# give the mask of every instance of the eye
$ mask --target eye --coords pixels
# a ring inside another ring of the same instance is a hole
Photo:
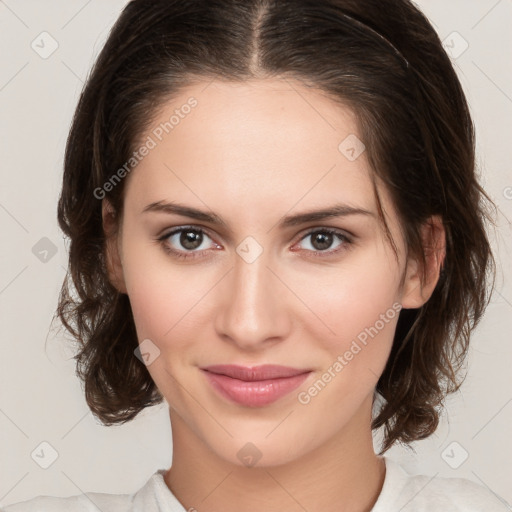
[[[300,241],[311,239],[310,245],[311,249],[307,248],[306,250],[313,253],[313,256],[319,256],[319,257],[332,255],[344,250],[348,249],[353,242],[350,237],[340,230],[329,228],[314,228],[307,233]],[[339,241],[337,248],[331,250],[327,250],[332,246],[336,239],[336,237]]]
[[[176,257],[183,259],[201,257],[196,254],[208,250],[208,244],[205,244],[205,237],[211,239],[203,229],[190,226],[182,226],[182,227],[175,229],[159,238],[158,238],[166,252],[170,253]],[[220,247],[216,244],[215,244],[218,249]]]

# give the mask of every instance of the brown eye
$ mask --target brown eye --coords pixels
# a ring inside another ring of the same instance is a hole
[[[300,240],[302,241],[310,239],[309,246],[305,250],[312,253],[316,256],[321,256],[323,255],[328,256],[348,248],[352,242],[350,238],[341,231],[335,229],[325,228],[321,229],[317,228],[310,231]],[[337,240],[338,242],[334,249],[330,250]]]
[[[316,249],[321,250],[325,250],[329,248],[332,244],[334,239],[334,235],[330,233],[322,232],[316,232],[311,235],[312,237],[312,244]]]
[[[198,248],[201,244],[203,237],[202,233],[196,230],[187,229],[181,231],[181,234],[179,238],[179,242],[181,246],[189,250],[193,250]]]
[[[201,257],[201,253],[205,253],[209,247],[207,243],[204,243],[206,238],[212,240],[203,229],[185,226],[173,230],[158,239],[163,246],[166,252],[178,258],[192,258]]]

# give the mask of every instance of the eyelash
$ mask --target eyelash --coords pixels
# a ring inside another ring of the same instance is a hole
[[[177,233],[180,233],[188,230],[204,234],[211,238],[205,230],[199,227],[191,226],[181,226],[157,238],[157,240],[162,246],[165,252],[179,259],[186,260],[199,258],[203,257],[195,255],[203,251],[180,251],[170,248],[166,241],[172,236]],[[299,242],[311,235],[315,233],[326,233],[337,236],[343,243],[340,248],[334,250],[314,251],[306,250],[306,252],[311,252],[314,257],[321,257],[325,258],[339,253],[343,251],[348,250],[353,243],[352,239],[343,232],[337,229],[329,228],[313,228],[303,235]]]

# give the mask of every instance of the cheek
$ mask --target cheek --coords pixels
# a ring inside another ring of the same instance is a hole
[[[148,339],[157,346],[162,358],[147,367],[149,371],[160,389],[173,396],[176,390],[172,388],[167,389],[169,382],[167,371],[174,375],[180,375],[184,369],[197,365],[205,348],[200,343],[210,335],[206,331],[212,327],[212,320],[215,316],[215,294],[217,290],[215,286],[219,279],[219,275],[211,270],[192,265],[182,265],[172,262],[164,250],[155,246],[132,244],[128,241],[123,262],[126,285],[139,342]]]
[[[330,267],[302,274],[295,289],[300,297],[304,297],[309,309],[317,316],[317,321],[310,326],[329,334],[332,339],[345,339],[356,335],[366,327],[372,325],[384,314],[391,309],[390,315],[395,311],[392,307],[399,296],[399,270],[396,264],[387,253],[382,254],[377,250],[366,250],[354,255],[339,263],[336,268]]]
[[[388,265],[382,264],[386,255],[369,254],[373,257],[362,257],[357,262],[341,266],[339,272],[332,272],[320,279],[303,282],[302,294],[308,289],[316,291],[308,304],[317,316],[308,321],[308,337],[316,342],[310,353],[322,351],[324,356],[315,380],[298,395],[299,403],[305,405],[310,418],[322,418],[326,407],[331,410],[332,425],[340,425],[353,415],[365,399],[372,393],[389,357],[401,305],[397,300],[399,283],[397,266],[394,270]]]
[[[149,338],[160,344],[172,339],[179,340],[176,333],[183,332],[192,320],[194,307],[199,303],[198,290],[203,288],[188,281],[178,272],[171,272],[159,271],[158,267],[154,266],[150,269],[142,269],[142,264],[140,269],[135,269],[131,276],[130,284],[127,289],[139,339]]]
[[[303,276],[296,294],[307,299],[306,304],[314,314],[306,314],[304,322],[310,339],[315,340],[316,350],[320,349],[326,354],[322,366],[325,371],[336,364],[336,368],[331,368],[331,374],[342,375],[345,377],[334,379],[337,383],[332,387],[338,389],[356,381],[361,384],[361,393],[366,392],[375,384],[384,367],[390,352],[400,309],[399,296],[399,269],[392,255],[377,248],[360,252],[340,263],[337,269],[330,268]]]
[[[202,287],[197,283],[192,283],[187,278],[191,276],[178,267],[172,267],[162,259],[166,257],[151,257],[148,250],[145,257],[143,250],[138,254],[134,251],[125,260],[125,271],[127,278],[127,289],[139,343],[149,338],[159,351],[148,368],[149,373],[162,394],[169,403],[178,405],[187,401],[173,377],[181,380],[180,374],[183,368],[189,368],[193,354],[190,349],[193,339],[195,314],[201,306],[198,295],[205,295],[206,290],[199,294]]]
[[[178,267],[170,265],[163,250],[151,244],[141,244],[131,243],[128,239],[124,246],[123,270],[128,294],[137,330],[139,340],[147,338],[154,340],[158,343],[171,336],[176,325],[181,325],[180,319],[185,320],[187,312],[191,307],[196,294],[197,287],[186,280],[187,274]]]

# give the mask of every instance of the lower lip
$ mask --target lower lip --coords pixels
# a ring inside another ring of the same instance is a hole
[[[291,377],[248,382],[232,378],[224,375],[216,374],[202,370],[213,388],[226,398],[241,405],[252,407],[258,407],[270,404],[288,394],[302,384],[312,372],[305,373]]]

